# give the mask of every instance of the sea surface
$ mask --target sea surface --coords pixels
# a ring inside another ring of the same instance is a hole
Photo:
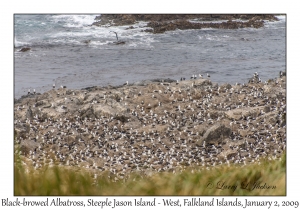
[[[29,15],[22,14],[14,16],[14,97],[19,98],[27,93],[29,89],[42,93],[51,89],[54,83],[58,87],[63,85],[69,88],[79,89],[92,86],[122,85],[126,82],[132,83],[147,79],[167,78],[176,79],[183,77],[188,79],[195,74],[210,74],[212,82],[233,84],[237,83],[246,83],[252,76],[257,71],[262,81],[278,77],[280,71],[286,71],[286,16],[277,16],[280,21],[273,22],[265,21],[265,27],[257,29],[252,28],[236,29],[198,29],[169,31],[162,34],[154,34],[141,31],[146,29],[147,22],[140,22],[134,25],[134,29],[127,30],[129,26],[109,27],[103,27],[91,26],[97,14],[79,15]],[[116,37],[111,31],[117,32],[119,40],[127,42],[123,45],[115,45]],[[18,52],[23,47],[30,47],[31,51],[23,52]],[[90,43],[84,43],[90,39]]]

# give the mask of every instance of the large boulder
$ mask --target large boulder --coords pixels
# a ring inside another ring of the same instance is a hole
[[[205,141],[206,143],[215,144],[215,143],[223,141],[225,138],[229,137],[231,133],[231,129],[227,127],[223,124],[218,123],[218,124],[213,125],[212,127],[208,129],[200,140],[198,140],[198,143],[201,144]]]
[[[245,117],[251,116],[249,117],[257,117],[261,111],[262,110],[264,110],[264,106],[258,106],[256,107],[246,107],[235,109],[230,110],[225,112],[225,115],[228,119],[233,120],[242,120],[240,119],[244,116]]]
[[[30,128],[29,124],[17,123],[19,124],[15,124],[14,128],[15,134],[15,138],[18,139],[21,137],[24,139],[26,138],[26,134],[29,133],[30,129]]]
[[[119,103],[117,101],[110,98],[107,99],[106,98],[104,104],[98,104],[93,106],[93,112],[90,112],[90,114],[92,113],[98,118],[103,115],[117,115],[117,114],[121,115],[126,112],[126,107]]]
[[[25,156],[29,154],[31,150],[33,153],[34,149],[38,148],[39,144],[40,145],[39,143],[32,140],[26,139],[28,140],[21,141],[20,146],[20,150],[22,155],[26,155]]]

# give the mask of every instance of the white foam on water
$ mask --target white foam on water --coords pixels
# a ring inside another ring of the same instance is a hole
[[[136,23],[132,26],[137,27],[146,27],[148,23],[149,22],[142,21],[140,21]]]
[[[143,37],[139,38],[129,43],[128,46],[136,48],[138,47],[145,48],[153,48],[153,47],[152,43],[157,42],[153,37]]]
[[[132,44],[131,42],[128,46],[136,48],[138,46],[137,43],[132,42]]]
[[[14,46],[16,47],[20,47],[25,46],[30,44],[26,42],[18,41],[15,37],[14,42]]]
[[[244,23],[249,21],[250,20],[237,19],[235,20],[231,20],[234,22],[243,22]],[[226,20],[226,22],[227,22],[227,21]]]
[[[73,27],[80,28],[88,26],[89,26],[96,20],[94,20],[97,15],[56,15],[51,17],[57,24],[60,20],[62,22],[63,26],[68,27]]]
[[[282,27],[278,25],[278,21],[277,23],[273,22],[265,22],[265,23],[264,27],[267,28],[277,29],[281,28],[285,28],[283,25]]]
[[[146,32],[141,31],[147,29],[151,29],[150,27],[146,27],[147,23],[147,22],[140,21],[132,25],[115,26],[105,27],[104,26],[100,27],[96,26],[92,26],[92,29],[93,27],[95,33],[99,35],[100,34],[106,34],[110,32],[111,31],[117,32],[119,36],[124,35],[129,35],[131,34],[143,36],[149,34]],[[132,29],[127,29],[132,26],[134,28]]]
[[[90,29],[88,29],[84,31],[86,36],[89,34],[89,36],[96,38],[101,38],[105,39],[116,40],[116,36],[112,31],[116,32],[118,34],[118,38],[121,39],[122,39],[126,36],[123,36],[126,34],[126,30],[123,29],[119,27],[112,27],[108,28],[104,27],[93,27]]]
[[[203,39],[211,41],[228,41],[232,39],[232,37],[227,35],[217,35],[205,34],[203,35],[198,35],[199,40],[203,40]]]
[[[277,15],[279,16],[274,16],[276,17],[280,20],[278,21],[286,21],[286,15]]]
[[[268,28],[281,28],[283,27],[278,27],[278,25],[283,25],[281,24],[286,22],[286,17],[285,15],[281,15],[279,16],[274,16],[276,17],[280,20],[278,21],[271,21],[265,20],[265,27]],[[285,28],[284,26],[283,28]]]
[[[32,44],[32,51],[24,53],[18,53],[19,48],[15,48],[15,55],[20,56],[15,60],[16,84],[15,91],[23,95],[32,85],[37,90],[38,86],[42,87],[43,83],[49,84],[48,88],[51,89],[52,79],[56,79],[61,82],[65,82],[65,75],[72,73],[82,72],[81,76],[72,77],[68,76],[66,80],[70,80],[67,86],[72,85],[77,85],[77,79],[84,88],[92,82],[90,71],[101,73],[94,78],[101,78],[103,73],[106,77],[100,81],[107,84],[107,78],[112,78],[112,83],[117,83],[118,77],[106,76],[106,72],[117,75],[120,72],[126,74],[126,78],[131,76],[135,78],[147,77],[151,77],[152,75],[165,77],[164,72],[170,73],[173,68],[181,74],[193,74],[194,69],[199,65],[207,71],[216,71],[221,68],[224,74],[233,72],[241,67],[241,72],[247,76],[248,72],[253,70],[258,62],[252,62],[253,58],[258,57],[252,53],[256,53],[260,42],[253,42],[254,49],[248,48],[249,42],[238,42],[226,43],[226,41],[239,40],[238,38],[246,35],[264,41],[266,37],[261,31],[267,29],[246,29],[230,30],[218,29],[182,30],[171,31],[161,34],[154,34],[141,31],[146,29],[147,22],[139,22],[132,25],[133,29],[125,30],[130,26],[116,26],[108,28],[93,26],[87,26],[94,21],[84,23],[84,19],[82,16],[82,23],[74,19],[69,19],[71,15],[52,18],[49,14],[45,22],[44,18],[36,17],[36,20],[46,23],[46,27],[42,25],[42,29],[52,26],[49,30],[41,30],[41,25],[34,24],[40,33],[36,33],[35,28],[31,29],[23,25],[18,25],[19,31],[27,33],[16,34],[15,44],[19,46],[28,44]],[[261,66],[262,70],[266,65],[270,69],[277,65],[280,71],[285,63],[280,56],[277,59],[277,54],[284,54],[284,49],[272,45],[272,48],[262,48],[263,53],[272,54],[276,62],[267,65],[263,61]],[[36,49],[41,45],[54,44],[54,46],[68,42],[84,46],[73,49],[69,52],[70,47],[59,46],[59,48],[52,47]],[[111,61],[111,55],[115,55],[114,51],[118,55],[124,55],[125,52],[131,52],[138,58],[127,63],[127,56],[119,56],[120,59],[113,59],[113,63],[104,61]],[[101,54],[104,62],[93,62],[97,57],[87,57],[78,62],[81,58],[90,53]],[[245,43],[245,49],[242,51],[243,57],[250,58],[244,62],[239,61],[239,53],[232,49],[241,49]],[[116,38],[115,34],[109,31],[117,31],[120,41],[126,41],[125,45],[114,45]],[[226,81],[241,80],[241,76],[222,78],[219,77],[220,81]],[[53,63],[52,56],[55,56],[57,52],[61,52],[62,57],[57,58],[57,63]],[[281,31],[269,30],[281,39]],[[69,57],[73,59],[76,54],[76,62],[65,63]],[[164,54],[163,51],[168,47],[176,50],[170,50],[170,54]],[[67,27],[71,22],[73,25],[77,22],[79,27]],[[45,66],[50,69],[41,73],[40,69]],[[206,44],[202,47],[196,47],[200,42]],[[277,28],[286,26],[282,21]],[[259,33],[248,34],[247,32],[252,30]],[[143,67],[150,65],[144,71],[140,71]],[[72,53],[79,48],[81,53]],[[150,61],[148,59],[149,54],[148,48],[152,57]],[[83,42],[86,40],[91,40],[88,45]],[[40,62],[35,62],[40,60],[37,56],[44,57]],[[279,20],[271,24],[278,24]],[[246,49],[250,53],[243,53]],[[60,71],[63,67],[67,71]],[[232,52],[236,52],[236,55],[230,54]],[[108,69],[113,69],[113,71],[105,71]],[[87,75],[87,80],[82,79]],[[89,48],[95,48],[100,50],[94,50]],[[103,49],[109,49],[106,53]],[[229,51],[227,56],[225,49]],[[35,78],[29,75],[37,75]],[[284,16],[280,19],[285,21]],[[228,49],[226,46],[233,46]],[[175,42],[179,40],[179,45]],[[62,76],[63,80],[58,79]],[[60,61],[63,65],[59,65]],[[183,54],[187,59],[185,60]],[[43,52],[47,53],[42,55]]]
[[[217,36],[212,35],[208,34],[206,36],[205,34],[205,39],[212,41],[221,41],[221,39]]]
[[[46,39],[48,39],[50,43],[72,43],[76,44],[77,43],[82,44],[86,40],[91,40],[90,45],[99,46],[108,44],[116,40],[116,36],[114,32],[118,34],[119,41],[124,41],[128,42],[130,41],[137,42],[139,46],[140,44],[148,46],[155,40],[149,37],[154,35],[143,31],[139,26],[141,25],[145,25],[145,23],[137,23],[135,29],[131,29],[127,30],[128,26],[114,26],[109,28],[103,27],[86,27],[81,29],[77,29],[65,31],[59,31],[52,33],[46,34]]]
[[[71,31],[67,32],[60,32],[53,34],[49,34],[49,37],[52,38],[61,38],[65,37],[68,38],[72,37],[76,38],[81,37],[86,37],[92,35],[92,33],[87,31]]]
[[[111,41],[107,41],[103,42],[99,41],[91,41],[89,44],[89,45],[94,46],[100,46],[107,45],[113,43]]]
[[[205,21],[197,19],[191,19],[193,20],[188,20],[189,22],[194,23],[218,23],[227,22],[227,20],[219,20],[209,21]]]
[[[207,31],[216,30],[220,30],[217,28],[203,28],[199,30]]]
[[[72,38],[68,39],[55,39],[51,40],[50,44],[70,44],[83,45],[84,43],[78,40],[74,39],[70,39]]]

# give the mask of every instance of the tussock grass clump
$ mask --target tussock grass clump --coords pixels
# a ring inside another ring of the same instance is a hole
[[[23,167],[20,160],[16,159],[15,163],[14,180],[14,196],[37,195],[102,195],[186,195],[233,195],[237,196],[244,195],[286,195],[286,159],[285,153],[280,160],[261,160],[259,164],[255,163],[247,166],[226,166],[214,167],[209,170],[201,168],[190,168],[180,173],[170,173],[166,172],[160,173],[155,173],[151,176],[144,176],[140,174],[131,173],[128,177],[115,181],[107,171],[97,174],[96,178],[92,172],[85,169],[72,169],[64,166],[46,167],[37,170],[29,167]]]

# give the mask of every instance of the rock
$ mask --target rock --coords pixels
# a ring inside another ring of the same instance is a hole
[[[50,94],[47,92],[44,93],[38,96],[37,100],[45,100],[49,99]]]
[[[35,103],[35,107],[37,107],[43,105],[44,105],[44,101],[39,101]]]
[[[231,129],[222,124],[216,124],[210,128],[206,131],[204,135],[198,143],[202,144],[204,140],[207,143],[215,143],[221,141],[226,138],[231,134]]]
[[[144,31],[155,33],[163,33],[166,31],[174,30],[178,29],[182,30],[191,29],[212,28],[233,29],[249,27],[258,28],[265,26],[263,20],[279,21],[274,15],[215,15],[217,14],[209,15],[205,15],[201,14],[197,15],[189,14],[168,14],[164,15],[158,14],[135,14],[131,15],[125,14],[118,14],[114,15],[108,14],[104,14],[95,18],[96,22],[91,25],[102,26],[106,26],[108,25],[113,26],[130,25],[134,24],[139,21],[144,21],[149,22],[147,26],[153,28],[153,30],[147,29]],[[228,21],[212,23],[212,22],[205,23],[195,22],[190,22],[191,19],[195,19],[201,21],[228,20]],[[247,20],[249,21],[240,21],[240,19]],[[132,26],[126,29],[131,29],[134,27]]]
[[[80,116],[82,119],[86,118],[90,119],[90,118],[92,119],[96,117],[94,111],[95,110],[91,107],[87,108],[89,109],[83,110],[82,111],[80,114]]]
[[[56,111],[62,114],[66,113],[67,111],[67,107],[63,105],[62,106],[58,106],[56,109]]]
[[[264,109],[264,106],[259,106],[257,107],[245,107],[237,109],[230,110],[225,112],[225,115],[228,119],[233,120],[239,120],[243,117],[242,116],[246,117],[250,116],[251,117],[257,117],[260,112],[260,111]]]
[[[285,111],[282,115],[281,120],[282,120],[281,127],[286,126],[286,113]]]
[[[19,52],[26,52],[32,49],[28,47],[24,47],[20,49]]]
[[[273,125],[274,127],[277,121],[274,117],[272,117],[268,120],[269,122],[269,124]]]
[[[153,33],[153,29],[144,29],[146,30],[142,30],[142,32],[149,32]]]
[[[168,83],[176,82],[176,80],[167,78],[168,79],[158,79],[144,80],[133,83],[132,85],[141,86],[146,86],[146,85],[154,83],[154,82],[161,83],[165,84]]]
[[[263,110],[266,114],[267,113],[270,112],[271,108],[270,110],[270,106],[265,106]]]
[[[231,159],[235,157],[238,153],[236,152],[231,152],[229,153],[228,153],[226,157],[228,158],[226,159]]]
[[[89,92],[97,89],[97,86],[92,86],[90,87],[83,88],[80,90],[85,90]]]
[[[148,81],[155,82],[163,82],[161,83],[168,82],[166,83],[176,82],[176,80],[168,78],[166,79],[153,79]]]
[[[124,41],[118,41],[116,42],[112,42],[116,45],[119,45],[127,43]]]
[[[286,72],[284,72],[280,71],[279,74],[280,79],[281,78],[286,76]]]
[[[90,44],[91,40],[84,40],[83,43],[88,44]]]
[[[24,139],[26,138],[26,134],[29,133],[30,129],[29,125],[27,124],[18,124],[14,127],[15,133],[15,135],[16,139],[20,138],[20,137]]]
[[[223,88],[230,89],[232,88],[232,85],[230,84],[225,84],[219,87],[223,89],[225,89]]]
[[[248,131],[246,130],[239,129],[238,132],[242,137],[244,137],[248,135]]]
[[[30,148],[26,147],[25,145],[21,145],[20,148],[20,150],[21,154],[25,156],[29,154]]]
[[[218,88],[219,86],[219,84],[217,83],[212,83],[212,88]]]
[[[31,120],[33,119],[33,113],[31,109],[31,106],[28,107],[30,108],[28,108],[26,113],[26,117]]]
[[[26,140],[22,141],[20,146],[20,150],[22,153],[22,155],[28,155],[30,151],[34,151],[34,149],[38,147],[40,144],[37,142],[30,140]]]
[[[197,132],[198,132],[200,136],[204,136],[204,135],[208,129],[207,127],[201,126],[202,127],[197,128]]]
[[[118,114],[121,115],[126,112],[126,108],[120,105],[116,100],[110,99],[106,99],[105,104],[94,105],[93,108],[93,112],[90,111],[88,112],[87,113],[88,116],[93,116],[93,114],[97,116],[98,117],[105,114],[106,115],[114,115]]]
[[[124,124],[124,128],[128,129],[128,130],[132,128],[133,129],[137,129],[141,127],[141,123],[139,122],[135,122],[137,121],[133,122],[128,122]]]
[[[128,122],[129,117],[127,117],[123,115],[119,116],[117,113],[117,117],[116,115],[115,119],[120,121],[120,122],[124,123]]]

